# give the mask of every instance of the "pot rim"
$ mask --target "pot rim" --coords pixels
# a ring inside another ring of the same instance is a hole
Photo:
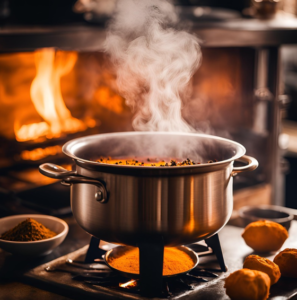
[[[218,167],[224,165],[242,157],[246,152],[245,147],[238,143],[234,141],[224,138],[212,135],[197,133],[170,132],[147,132],[134,131],[130,132],[123,132],[107,133],[92,135],[87,136],[74,139],[67,142],[63,145],[62,150],[64,154],[73,159],[78,163],[83,164],[84,167],[92,165],[92,167],[100,167],[117,170],[123,169],[128,170],[138,169],[145,170],[160,170],[187,169],[193,169],[209,167]],[[197,137],[206,138],[212,140],[219,141],[233,145],[236,151],[235,155],[225,160],[220,161],[211,163],[204,163],[193,165],[178,166],[177,169],[171,166],[157,167],[147,166],[117,165],[101,163],[81,158],[72,153],[73,151],[84,145],[90,141],[95,139],[98,137],[103,138],[114,137],[119,135],[123,136],[144,135],[180,135]]]

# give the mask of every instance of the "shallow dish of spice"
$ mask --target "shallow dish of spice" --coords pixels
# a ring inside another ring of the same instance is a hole
[[[163,276],[177,276],[175,275],[186,273],[191,270],[197,266],[199,260],[197,254],[190,249],[184,246],[180,246],[176,247],[164,247],[163,272]],[[137,247],[125,246],[119,246],[114,248],[107,252],[105,256],[105,260],[110,267],[132,278],[138,278],[139,274],[139,250]]]
[[[19,255],[39,256],[48,254],[56,247],[62,243],[68,232],[68,226],[66,222],[58,218],[45,215],[17,215],[15,216],[6,217],[0,219],[0,248],[8,252]]]

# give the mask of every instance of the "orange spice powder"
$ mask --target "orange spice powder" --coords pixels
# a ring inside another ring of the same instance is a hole
[[[163,276],[172,275],[185,272],[193,268],[195,263],[189,255],[182,251],[176,248],[166,248],[165,246],[164,251],[163,272]],[[139,248],[134,248],[117,257],[110,257],[109,264],[114,268],[120,271],[135,274],[139,274]]]
[[[13,228],[3,233],[0,237],[0,239],[11,241],[36,241],[50,238],[56,236],[57,234],[46,227],[42,224],[31,218],[29,218],[23,221]]]

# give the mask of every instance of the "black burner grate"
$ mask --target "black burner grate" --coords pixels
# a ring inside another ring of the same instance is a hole
[[[92,236],[85,260],[84,264],[90,264],[90,270],[86,270],[82,273],[74,274],[73,279],[75,280],[82,281],[87,284],[102,286],[118,290],[149,297],[160,297],[167,298],[185,291],[194,289],[196,283],[206,282],[219,276],[214,272],[224,272],[227,270],[222,253],[218,236],[217,234],[205,240],[206,246],[199,244],[191,244],[187,246],[199,255],[215,254],[221,269],[214,269],[202,268],[198,266],[186,274],[163,278],[162,276],[163,260],[163,253],[164,247],[162,239],[148,241],[139,243],[140,255],[140,279],[134,280],[122,276],[119,272],[109,269],[102,257],[107,252],[99,247],[100,240]],[[96,270],[92,270],[91,264],[98,263]],[[213,250],[209,251],[209,246]]]

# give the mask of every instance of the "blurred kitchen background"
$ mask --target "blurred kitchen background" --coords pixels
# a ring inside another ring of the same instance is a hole
[[[114,10],[115,0],[46,0],[42,1],[0,0],[0,214],[39,212],[55,215],[70,214],[69,190],[54,180],[42,176],[38,171],[38,165],[44,162],[58,163],[70,169],[71,161],[62,154],[61,147],[67,140],[86,135],[107,132],[132,130],[133,113],[117,90],[114,71],[103,52],[105,26]],[[234,204],[235,210],[245,205],[262,204],[275,204],[297,209],[297,196],[295,190],[297,177],[297,0],[181,0],[174,2],[181,18],[180,25],[194,32],[201,40],[203,63],[194,76],[191,97],[183,103],[183,117],[197,130],[230,138],[243,144],[247,149],[247,154],[259,159],[259,167],[256,171],[234,178]]]

